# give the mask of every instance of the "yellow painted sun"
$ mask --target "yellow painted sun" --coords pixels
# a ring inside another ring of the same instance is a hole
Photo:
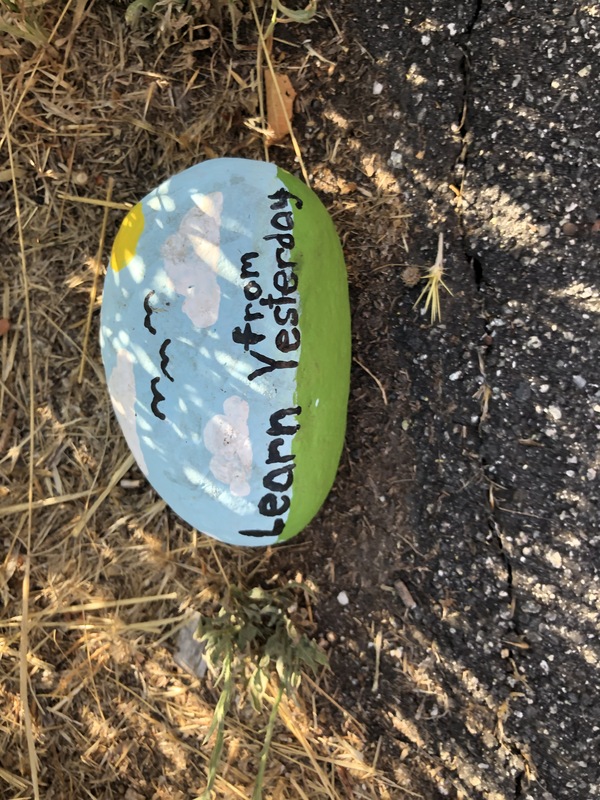
[[[142,204],[138,203],[127,215],[122,224],[115,239],[111,255],[111,267],[116,273],[128,265],[135,255],[138,242],[143,231],[145,222],[143,213]]]

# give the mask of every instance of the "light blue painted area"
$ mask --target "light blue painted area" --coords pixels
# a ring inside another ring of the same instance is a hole
[[[265,464],[272,437],[267,432],[272,412],[294,407],[296,368],[279,368],[250,381],[248,375],[266,365],[250,354],[251,349],[274,361],[300,358],[300,349],[284,355],[274,345],[281,326],[275,323],[273,311],[253,300],[253,310],[264,312],[264,318],[251,322],[254,332],[266,338],[246,350],[231,337],[235,328],[245,329],[244,316],[248,302],[240,273],[243,254],[259,253],[251,262],[263,298],[280,293],[273,287],[277,241],[265,241],[273,214],[268,197],[283,186],[273,165],[238,159],[221,159],[202,163],[170,179],[143,199],[144,229],[130,264],[116,272],[109,268],[104,287],[101,322],[102,355],[113,406],[132,452],[151,484],[176,513],[199,530],[229,544],[264,545],[277,542],[277,535],[261,538],[240,535],[239,530],[271,530],[274,518],[259,513],[258,503],[267,492],[262,480],[272,467]],[[285,435],[280,454],[291,453],[292,435]],[[287,416],[283,424],[294,425],[294,416]],[[246,424],[249,432],[249,447],[243,431]],[[292,487],[284,492],[292,500]]]

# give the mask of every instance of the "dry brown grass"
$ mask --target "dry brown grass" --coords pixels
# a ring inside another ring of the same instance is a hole
[[[217,155],[263,156],[263,143],[243,122],[257,113],[256,51],[234,49],[218,4],[196,0],[194,20],[163,2],[161,21],[145,20],[137,31],[126,27],[122,6],[101,1],[36,4],[35,29],[44,32],[45,45],[6,26],[26,25],[21,16],[3,11],[0,48],[4,125],[0,131],[1,316],[11,321],[11,329],[0,338],[0,757],[0,798],[194,798],[203,792],[210,749],[204,742],[217,696],[210,677],[199,681],[178,668],[173,659],[178,631],[198,608],[217,606],[228,585],[270,580],[272,551],[242,551],[216,544],[178,521],[140,478],[110,410],[97,339],[99,299],[94,290],[111,241],[124,211],[161,180],[199,160]],[[307,684],[297,701],[282,704],[265,779],[266,798],[386,798],[393,790],[364,758],[362,730],[347,714],[344,729],[336,730],[327,720],[328,697],[317,684]],[[218,797],[249,798],[266,720],[242,705],[228,721],[224,761],[216,787]]]

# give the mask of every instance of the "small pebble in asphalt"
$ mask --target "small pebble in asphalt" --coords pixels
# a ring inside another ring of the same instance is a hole
[[[348,595],[345,591],[341,591],[337,596],[337,599],[339,603],[343,606],[344,606],[348,605],[349,601]]]

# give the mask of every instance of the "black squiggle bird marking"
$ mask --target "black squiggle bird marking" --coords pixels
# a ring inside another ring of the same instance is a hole
[[[153,326],[151,322],[151,316],[154,311],[149,302],[151,297],[155,294],[155,290],[151,290],[146,296],[144,300],[144,310],[146,311],[146,315],[144,321],[144,326],[150,333],[154,335],[157,331]]]
[[[171,376],[167,370],[167,365],[169,364],[170,360],[166,354],[166,350],[167,346],[171,343],[171,339],[166,339],[163,343],[159,351],[159,355],[161,356],[161,360],[160,367],[163,374],[172,382],[174,382],[174,378]]]
[[[158,409],[158,404],[166,399],[160,392],[157,388],[157,384],[161,378],[157,377],[151,380],[151,384],[153,399],[151,405],[151,411],[157,418],[161,420],[165,420],[166,416],[163,412]]]

